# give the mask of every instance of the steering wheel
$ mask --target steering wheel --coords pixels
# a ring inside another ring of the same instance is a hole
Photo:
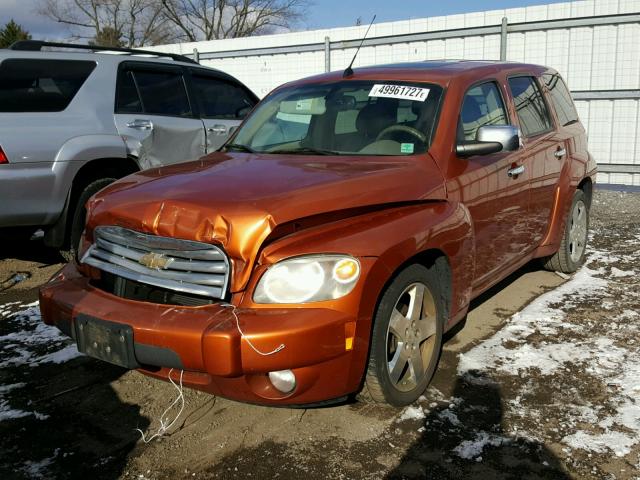
[[[419,139],[422,143],[426,143],[426,136],[427,135],[412,127],[404,125],[393,125],[384,129],[377,135],[376,140],[377,141],[381,140],[385,136],[392,132],[397,131],[408,133],[414,136]]]

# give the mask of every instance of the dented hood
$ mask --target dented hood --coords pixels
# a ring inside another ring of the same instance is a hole
[[[96,225],[118,225],[143,232],[222,245],[231,258],[233,265],[232,291],[241,290],[248,280],[252,265],[263,242],[276,227],[291,221],[321,214],[330,214],[363,207],[383,206],[390,203],[443,199],[445,195],[442,177],[432,157],[388,157],[263,155],[243,153],[215,153],[198,161],[143,171],[121,179],[100,192],[89,204],[88,235]]]

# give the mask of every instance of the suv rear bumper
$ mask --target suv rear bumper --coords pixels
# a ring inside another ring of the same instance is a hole
[[[363,372],[355,372],[354,352],[346,347],[347,331],[352,331],[356,317],[343,312],[324,308],[285,308],[235,309],[218,304],[196,307],[172,306],[127,300],[95,288],[79,273],[71,263],[40,289],[41,312],[45,323],[55,326],[76,340],[78,318],[91,318],[108,325],[121,325],[132,330],[135,361],[127,366],[139,368],[144,373],[167,381],[170,368],[185,370],[183,381],[185,386],[245,402],[278,405],[316,403],[345,396],[358,390]],[[268,371],[292,370],[296,377],[296,388],[289,394],[280,393],[268,379]],[[270,352],[283,343],[285,348],[271,355],[260,355],[250,345],[247,339],[262,352]],[[180,372],[174,371],[172,376],[177,379]],[[244,333],[244,337],[239,333],[238,324]]]

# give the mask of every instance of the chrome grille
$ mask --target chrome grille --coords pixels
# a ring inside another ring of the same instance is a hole
[[[116,226],[99,226],[94,231],[94,242],[83,256],[81,262],[115,275],[142,283],[170,290],[220,299],[224,297],[228,285],[229,273],[229,263],[226,255],[220,248],[206,243],[145,234]]]

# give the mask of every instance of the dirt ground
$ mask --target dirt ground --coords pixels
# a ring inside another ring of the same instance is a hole
[[[1,241],[4,259],[0,260],[0,475],[1,479],[26,478],[231,478],[377,479],[382,478],[520,478],[640,479],[640,194],[597,190],[592,211],[592,234],[588,264],[569,280],[542,270],[533,262],[475,301],[464,326],[448,338],[435,379],[418,403],[402,410],[358,403],[315,409],[280,409],[246,405],[188,390],[184,392],[185,410],[167,434],[144,444],[136,427],[149,434],[158,430],[160,414],[177,398],[174,386],[78,355],[74,346],[52,329],[41,325],[37,303],[37,287],[59,269],[62,259],[36,242]],[[9,280],[22,271],[27,278],[13,285]]]

